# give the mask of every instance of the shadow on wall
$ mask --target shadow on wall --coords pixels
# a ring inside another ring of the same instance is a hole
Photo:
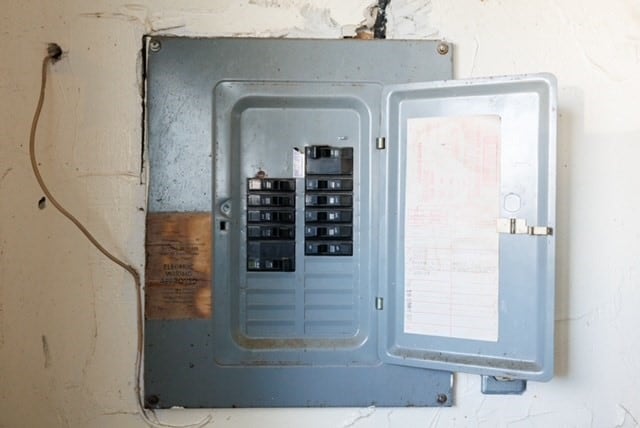
[[[557,173],[557,215],[556,269],[555,346],[555,375],[559,377],[565,377],[569,375],[570,347],[571,321],[576,319],[569,317],[571,296],[576,292],[572,288],[571,273],[570,242],[572,218],[571,208],[572,204],[572,175],[571,160],[575,158],[575,143],[584,140],[584,96],[581,89],[577,87],[559,88],[558,102]]]

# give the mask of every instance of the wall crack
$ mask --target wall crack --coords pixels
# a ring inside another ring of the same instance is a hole
[[[622,404],[618,403],[618,405],[624,412],[625,413],[623,422],[620,425],[616,425],[616,427],[620,427],[624,425],[624,421],[626,420],[627,415],[631,418],[633,422],[635,427],[639,427],[640,425],[640,424],[636,418],[631,412],[631,411]]]
[[[357,423],[372,416],[375,413],[376,409],[375,407],[369,407],[367,412],[365,413],[361,413],[352,420],[349,422],[344,424],[342,428],[350,428],[354,427]]]

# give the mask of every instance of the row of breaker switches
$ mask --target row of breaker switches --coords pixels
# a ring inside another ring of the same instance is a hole
[[[247,202],[250,207],[295,207],[295,194],[288,195],[284,194],[278,194],[274,195],[266,194],[249,194]]]
[[[353,249],[353,149],[324,146],[311,146],[305,148],[306,173],[305,186],[305,256],[352,256]]]
[[[295,271],[295,196],[296,184],[295,179],[257,178],[249,178],[247,187],[247,271],[270,271],[291,272]]]

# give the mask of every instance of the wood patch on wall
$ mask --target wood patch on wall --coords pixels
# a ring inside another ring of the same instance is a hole
[[[151,320],[211,319],[212,313],[212,246],[211,213],[148,213],[147,218],[146,239],[145,318]]]

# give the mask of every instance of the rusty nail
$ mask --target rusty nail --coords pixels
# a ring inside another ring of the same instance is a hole
[[[442,55],[446,55],[449,51],[449,46],[447,43],[443,42],[442,42],[438,44],[437,49],[438,53]]]

